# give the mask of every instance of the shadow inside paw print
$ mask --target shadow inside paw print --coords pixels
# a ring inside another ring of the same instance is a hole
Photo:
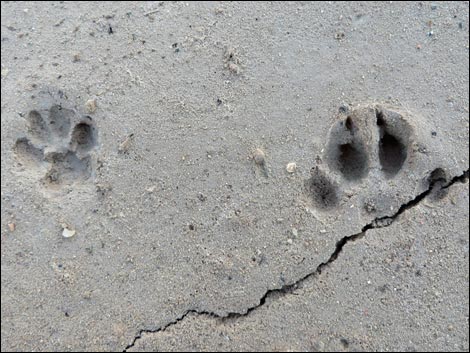
[[[358,180],[364,177],[367,173],[368,166],[369,162],[367,152],[361,137],[361,133],[353,119],[349,116],[344,121],[340,121],[338,124],[334,125],[330,133],[330,137],[328,145],[328,156],[327,160],[331,164],[332,168],[340,172],[347,180]]]
[[[319,208],[324,210],[328,210],[333,208],[338,205],[339,199],[338,192],[338,188],[325,174],[318,166],[311,169],[311,178],[308,179],[306,183],[307,192],[311,195],[314,204]]]
[[[379,144],[379,160],[383,171],[386,177],[390,178],[396,175],[401,169],[407,157],[410,134],[410,127],[404,119],[398,113],[390,112],[386,117],[383,112],[384,111],[376,110],[376,123],[379,130],[380,139]]]
[[[312,168],[311,176],[306,183],[306,193],[317,210],[329,210],[349,203],[349,198],[359,195],[360,203],[356,205],[367,213],[382,214],[390,213],[400,202],[401,194],[412,193],[414,187],[424,189],[431,187],[441,190],[439,186],[444,184],[447,179],[446,173],[443,169],[430,166],[440,162],[428,156],[422,146],[427,145],[423,125],[418,118],[413,119],[414,127],[410,121],[411,115],[400,113],[396,109],[374,104],[360,107],[342,113],[336,123],[331,127],[324,153],[320,161],[327,161]],[[436,199],[444,192],[436,191]],[[419,187],[419,177],[422,181]],[[355,206],[350,204],[350,208]]]
[[[423,182],[425,187],[431,190],[430,196],[432,200],[439,200],[443,198],[447,195],[448,189],[443,187],[449,182],[448,174],[441,168],[436,168],[425,178]]]
[[[37,110],[32,110],[27,114],[28,133],[26,137],[22,137],[17,140],[14,147],[14,152],[19,163],[28,173],[39,175],[44,186],[67,185],[77,182],[82,182],[90,178],[92,174],[92,164],[89,152],[97,146],[96,130],[90,117],[81,117],[73,110],[65,108],[57,104],[52,104],[49,109]]]
[[[382,173],[387,179],[395,176],[401,169],[407,157],[411,128],[401,115],[392,111],[385,111],[377,107],[372,110],[362,110],[354,111],[343,120],[338,121],[330,130],[329,141],[327,146],[326,159],[332,170],[338,171],[346,180],[357,181],[367,176],[371,167],[370,162],[378,159]],[[370,148],[369,144],[376,145],[374,149]]]

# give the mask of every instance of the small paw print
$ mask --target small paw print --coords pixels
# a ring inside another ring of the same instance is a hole
[[[80,116],[75,110],[64,107],[62,103],[54,102],[43,108],[31,110],[26,116],[28,130],[26,136],[18,138],[13,148],[19,167],[29,175],[37,177],[45,187],[61,186],[84,182],[92,176],[92,161],[90,152],[97,147],[97,131],[90,116]]]

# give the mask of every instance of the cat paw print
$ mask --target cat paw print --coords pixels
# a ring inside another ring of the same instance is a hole
[[[393,107],[376,104],[371,104],[341,111],[337,120],[330,129],[322,156],[317,158],[317,163],[311,170],[311,176],[305,183],[307,196],[316,210],[327,212],[333,210],[338,214],[346,214],[349,218],[355,211],[359,217],[365,218],[391,216],[402,205],[431,186],[445,183],[448,179],[445,164],[449,162],[443,151],[439,151],[439,144],[434,137],[433,129],[425,119]]]
[[[27,132],[25,136],[18,138],[14,146],[14,152],[19,166],[24,175],[39,179],[44,186],[53,188],[76,183],[82,183],[91,178],[93,170],[90,152],[97,147],[97,132],[91,117],[85,115],[81,116],[75,110],[66,108],[61,102],[52,102],[54,103],[29,111],[26,116],[27,122]]]

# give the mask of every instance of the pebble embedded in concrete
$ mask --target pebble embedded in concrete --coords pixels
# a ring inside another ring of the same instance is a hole
[[[89,113],[93,113],[95,112],[97,108],[96,99],[89,99],[86,103],[85,105],[87,110]]]
[[[62,237],[63,236],[65,238],[70,238],[74,236],[76,232],[77,231],[68,225],[63,225]]]
[[[257,148],[254,152],[253,154],[253,158],[256,164],[263,166],[265,163],[265,154],[261,149]]]
[[[295,162],[290,162],[292,163],[288,163],[286,167],[287,172],[292,174],[293,173],[296,171],[297,166]]]

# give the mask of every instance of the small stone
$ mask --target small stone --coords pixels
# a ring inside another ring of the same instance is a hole
[[[76,232],[76,231],[69,226],[67,225],[61,225],[63,226],[63,230],[62,234],[64,238],[70,238],[74,236]]]
[[[228,66],[229,71],[233,73],[238,75],[240,73],[240,69],[239,65],[238,65],[234,63],[229,63]]]
[[[293,240],[289,238],[287,241],[288,244],[293,244]]]
[[[88,112],[91,113],[95,112],[97,108],[96,101],[96,99],[91,99],[87,101],[85,105]]]
[[[2,68],[1,71],[1,77],[6,77],[8,75],[9,71],[10,70],[6,68]]]
[[[82,59],[81,58],[79,53],[75,53],[73,56],[73,62],[78,62]]]
[[[298,230],[295,228],[292,229],[292,233],[296,238],[298,235]]]
[[[119,145],[118,150],[119,153],[127,153],[131,146],[134,138],[134,134],[133,133],[129,135],[128,135],[124,141]]]
[[[16,227],[15,223],[8,223],[8,225],[10,232],[13,232],[14,231]]]
[[[296,163],[294,162],[292,162],[287,164],[286,169],[288,173],[294,173],[296,170]]]
[[[231,63],[236,64],[240,64],[240,60],[237,53],[235,49],[235,48],[231,48],[233,47],[227,49],[224,55],[224,59],[226,64],[225,66],[228,67],[228,64]]]
[[[253,158],[256,164],[260,165],[261,166],[265,164],[265,154],[261,149],[257,148],[254,152],[253,154]]]

